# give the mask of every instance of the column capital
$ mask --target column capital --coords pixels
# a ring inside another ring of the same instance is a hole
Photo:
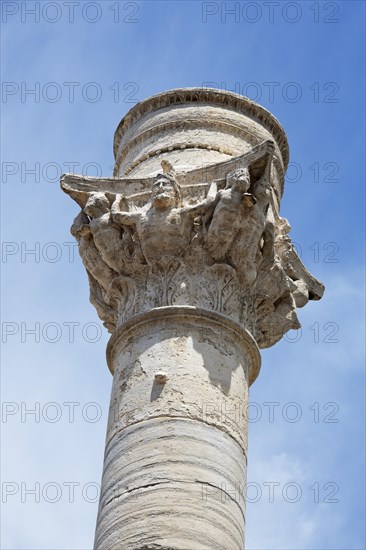
[[[91,301],[111,334],[132,317],[155,309],[178,306],[193,307],[225,316],[250,332],[260,348],[272,347],[288,330],[300,328],[296,309],[305,305],[309,299],[317,300],[323,295],[324,286],[303,267],[289,236],[290,225],[279,213],[284,171],[288,158],[287,140],[281,126],[270,113],[246,99],[226,92],[209,93],[178,90],[159,95],[133,108],[118,127],[115,144],[116,156],[119,178],[88,178],[71,175],[62,176],[61,187],[82,207],[70,230],[79,243],[79,250],[89,278]],[[190,131],[186,134],[181,132],[188,113],[190,118]],[[223,141],[232,145],[230,151],[221,146]],[[190,136],[186,143],[182,143],[183,135]]]

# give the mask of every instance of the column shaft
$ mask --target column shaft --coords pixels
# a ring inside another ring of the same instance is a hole
[[[101,494],[94,548],[100,550],[174,549],[178,550],[205,549],[242,550],[244,546],[245,506],[244,493],[246,474],[248,388],[250,374],[259,369],[259,354],[254,341],[246,331],[220,315],[188,308],[161,308],[140,316],[124,326],[112,337],[108,350],[109,364],[114,373]]]

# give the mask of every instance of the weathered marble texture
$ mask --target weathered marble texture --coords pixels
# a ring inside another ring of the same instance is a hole
[[[95,546],[99,549],[131,549],[150,547],[163,548],[238,549],[243,547],[244,535],[248,386],[258,373],[261,358],[250,334],[224,317],[193,308],[158,308],[131,320],[115,333],[108,347],[108,361],[114,377],[108,425],[100,507]],[[156,374],[164,371],[166,381],[161,383]]]
[[[324,286],[305,269],[289,238],[290,225],[279,212],[289,154],[286,136],[280,124],[269,112],[246,98],[228,92],[200,89],[179,89],[146,99],[129,111],[116,130],[114,144],[116,162],[114,178],[88,178],[66,174],[61,181],[62,188],[82,208],[71,226],[89,279],[91,301],[112,336],[106,352],[113,382],[102,486],[95,541],[97,550],[207,549],[242,550],[244,546],[248,388],[258,375],[260,363],[259,349],[274,345],[288,330],[300,327],[296,309],[322,297]]]

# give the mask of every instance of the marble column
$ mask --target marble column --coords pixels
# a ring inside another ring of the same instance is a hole
[[[211,549],[238,550],[244,549],[248,390],[261,368],[259,349],[275,344],[290,329],[300,327],[296,309],[322,296],[324,286],[307,271],[298,257],[289,237],[290,224],[278,214],[289,154],[285,132],[271,113],[248,99],[229,92],[203,89],[178,89],[156,95],[134,106],[120,122],[114,138],[115,168],[114,178],[89,178],[72,175],[63,176],[61,186],[81,207],[72,227],[89,280],[91,301],[112,336],[107,347],[107,361],[113,380],[95,544],[97,550]]]

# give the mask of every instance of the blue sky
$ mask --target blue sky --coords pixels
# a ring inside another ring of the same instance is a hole
[[[95,501],[96,486],[100,481],[111,378],[105,363],[105,348],[108,337],[88,299],[87,278],[68,231],[78,207],[60,191],[57,179],[74,162],[76,173],[111,175],[113,163],[112,138],[119,120],[137,102],[155,93],[176,87],[212,85],[249,95],[271,111],[283,125],[289,138],[291,159],[281,212],[292,224],[292,236],[307,268],[327,285],[324,299],[299,311],[302,328],[262,354],[262,371],[251,392],[247,520],[247,549],[336,550],[365,548],[363,521],[365,512],[364,455],[364,232],[364,2],[342,2],[75,2],[73,19],[67,2],[2,2],[2,7],[2,270],[3,274],[2,449],[2,548],[9,550],[84,550],[92,547],[97,506]]]

